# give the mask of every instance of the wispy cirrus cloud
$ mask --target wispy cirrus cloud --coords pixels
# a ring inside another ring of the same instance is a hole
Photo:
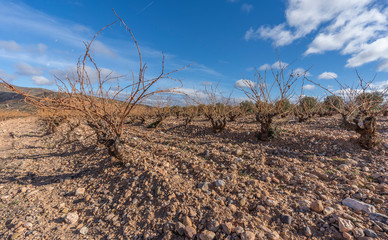
[[[40,75],[43,73],[41,69],[34,67],[24,62],[18,62],[14,67],[16,70],[18,74],[27,76]]]
[[[275,26],[261,26],[256,29],[252,27],[245,33],[245,40],[260,39],[268,39],[272,41],[275,46],[283,46],[291,44],[296,40],[304,37],[310,34],[315,34],[312,41],[308,46],[305,55],[316,54],[320,54],[329,51],[338,51],[343,55],[350,55],[345,67],[357,67],[372,62],[379,61],[378,71],[388,71],[388,54],[381,54],[388,49],[388,4],[377,0],[317,0],[313,1],[307,0],[288,0],[288,6],[285,13],[287,21]]]

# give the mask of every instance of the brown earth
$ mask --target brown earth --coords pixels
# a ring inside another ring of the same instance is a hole
[[[318,118],[302,124],[294,121],[283,121],[278,123],[278,138],[270,142],[259,142],[255,136],[258,127],[251,116],[229,124],[226,130],[217,134],[211,133],[208,122],[198,119],[190,126],[184,127],[181,120],[170,119],[159,129],[148,129],[139,123],[129,127],[126,133],[134,162],[125,166],[109,157],[105,149],[94,144],[94,137],[86,127],[81,127],[67,135],[65,124],[54,134],[45,136],[45,129],[36,117],[5,120],[0,125],[0,239],[213,239],[279,239],[368,239],[372,236],[382,239],[388,239],[388,220],[383,217],[388,214],[388,117],[379,119],[379,130],[385,144],[373,150],[367,151],[360,148],[355,133],[338,127],[338,118]],[[347,207],[341,202],[348,197],[372,205],[379,214],[378,219],[364,212]]]

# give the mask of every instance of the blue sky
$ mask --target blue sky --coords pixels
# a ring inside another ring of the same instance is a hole
[[[114,8],[132,30],[140,45],[145,61],[148,65],[147,76],[154,76],[160,72],[163,51],[166,57],[166,70],[172,70],[193,63],[190,67],[174,75],[183,81],[183,88],[188,93],[201,89],[207,84],[220,82],[220,89],[225,93],[232,91],[235,97],[244,97],[235,87],[239,79],[253,79],[254,68],[261,69],[271,66],[277,59],[277,50],[283,63],[292,63],[288,68],[298,71],[309,69],[309,78],[333,90],[338,90],[334,77],[339,81],[350,85],[357,80],[355,69],[368,81],[376,75],[374,86],[378,88],[388,87],[388,2],[379,0],[274,0],[270,1],[238,0],[187,1],[177,0],[130,0],[126,1],[78,0],[36,0],[24,1],[0,0],[0,76],[16,85],[23,86],[55,89],[54,76],[61,76],[61,73],[71,71],[84,50],[83,42],[89,40],[102,27],[116,20],[111,8]],[[97,38],[92,52],[99,66],[107,73],[112,71],[122,74],[127,74],[138,69],[136,50],[129,36],[120,25],[116,24],[105,31]],[[322,90],[312,85],[306,85],[304,94],[315,96],[322,95]],[[175,86],[167,81],[162,81],[163,88]]]

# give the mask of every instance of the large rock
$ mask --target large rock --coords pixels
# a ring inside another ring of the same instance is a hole
[[[377,213],[370,213],[369,216],[372,220],[378,221],[383,223],[388,224],[388,216],[383,214]]]
[[[376,211],[375,207],[369,204],[362,202],[359,201],[351,198],[347,198],[342,201],[342,203],[345,205],[355,210],[359,211],[363,211],[369,213],[373,213]]]
[[[353,223],[349,220],[341,218],[338,218],[339,231],[343,233],[344,232],[349,232],[353,230],[354,228],[354,227]]]
[[[199,235],[200,240],[213,240],[215,237],[215,233],[211,231],[205,230],[200,234],[200,237]]]

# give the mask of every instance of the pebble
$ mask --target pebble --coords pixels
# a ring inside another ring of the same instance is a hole
[[[281,222],[285,224],[289,224],[289,226],[292,222],[292,220],[293,218],[289,215],[281,215]]]
[[[186,226],[192,226],[192,222],[190,218],[187,216],[186,215],[183,219],[183,224]]]
[[[361,228],[357,228],[353,230],[353,234],[356,238],[360,238],[365,236],[364,232]]]
[[[190,226],[186,226],[185,229],[185,235],[190,238],[194,238],[197,233],[195,229],[193,228],[195,227]]]
[[[374,238],[378,238],[378,236],[373,230],[369,229],[365,229],[364,232],[366,236]]]
[[[312,232],[310,228],[310,226],[309,228],[308,226],[304,228],[305,235],[308,237],[312,236]]]
[[[231,222],[227,222],[227,223],[222,224],[222,228],[225,233],[229,235],[233,232],[234,228],[233,224]]]
[[[84,226],[79,230],[80,234],[85,235],[88,233],[88,228],[85,226]]]
[[[208,191],[209,189],[209,182],[204,182],[199,184],[199,188],[204,191]]]
[[[76,196],[84,195],[85,193],[85,188],[78,188],[75,193]]]
[[[78,212],[71,212],[67,214],[65,220],[67,223],[72,225],[76,223],[77,223],[77,222],[79,218],[78,214],[76,213]]]
[[[323,210],[323,214],[326,216],[333,214],[335,211],[335,209],[331,207],[327,207]]]
[[[200,237],[199,235],[200,240],[213,240],[215,237],[215,233],[211,231],[207,230],[204,230],[200,235]]]
[[[217,187],[224,187],[226,183],[224,182],[226,181],[221,180],[217,180],[215,183]]]
[[[344,239],[351,240],[353,239],[352,235],[348,234],[350,233],[344,232],[343,231],[342,235]]]
[[[324,208],[322,202],[323,201],[317,200],[313,202],[312,202],[310,206],[311,209],[316,212],[319,213],[323,212]]]
[[[185,227],[186,227],[183,223],[179,222],[176,222],[175,227],[175,228],[179,235],[184,235],[185,233]]]
[[[253,232],[249,231],[245,231],[242,235],[241,233],[241,240],[255,240],[255,234]]]
[[[233,212],[231,213],[235,213],[237,211],[237,207],[233,204],[229,204],[229,209]]]

